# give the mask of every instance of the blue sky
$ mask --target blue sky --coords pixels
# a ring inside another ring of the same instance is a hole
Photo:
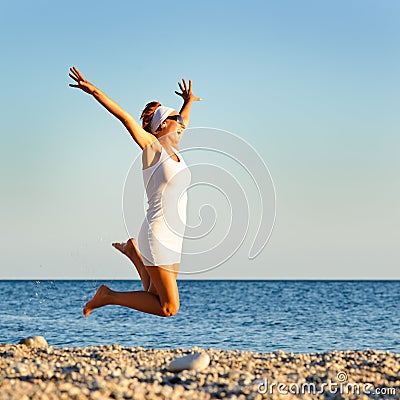
[[[244,249],[218,269],[191,278],[295,279],[322,278],[399,278],[399,158],[400,145],[399,78],[400,6],[397,1],[340,1],[158,2],[76,2],[25,1],[0,3],[2,93],[1,98],[1,167],[2,203],[1,278],[136,278],[129,264],[108,244],[126,238],[122,214],[122,190],[126,175],[139,150],[119,123],[89,96],[69,88],[68,68],[75,64],[84,75],[136,117],[147,102],[154,99],[178,109],[181,100],[174,94],[177,81],[183,77],[193,80],[196,94],[205,100],[193,106],[191,125],[218,128],[234,133],[255,147],[270,169],[277,190],[277,220],[271,239],[261,255],[253,261],[246,259],[248,249]],[[143,219],[143,210],[137,210],[137,220]]]

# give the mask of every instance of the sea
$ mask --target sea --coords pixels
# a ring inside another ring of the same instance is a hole
[[[181,308],[175,316],[167,318],[147,314],[119,306],[108,306],[95,310],[86,319],[82,313],[82,308],[101,284],[106,284],[114,290],[123,291],[142,290],[141,281],[49,280],[2,280],[0,284],[0,343],[17,344],[21,338],[38,335],[44,336],[50,345],[56,347],[84,347],[115,344],[132,347],[140,346],[160,349],[181,348],[188,349],[193,347],[238,350],[266,353],[279,350],[296,353],[314,353],[335,350],[358,350],[373,349],[400,353],[400,281],[365,281],[273,280],[178,280]]]

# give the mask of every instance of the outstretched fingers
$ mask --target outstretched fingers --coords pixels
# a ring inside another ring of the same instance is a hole
[[[78,75],[77,74],[74,70],[74,67],[70,67],[70,74],[68,74],[72,77],[74,77],[74,79],[78,79]]]
[[[84,81],[85,79],[78,69],[75,67],[70,68],[72,69],[72,70],[79,79]]]
[[[189,91],[187,89],[187,85],[185,79],[184,78],[182,79],[184,87],[186,92]]]
[[[70,69],[71,73],[68,75],[77,82],[79,83],[84,82],[86,82],[86,80],[76,67],[71,67]]]
[[[175,91],[175,93],[184,99],[184,101],[192,100],[195,101],[201,101],[202,99],[194,95],[192,91],[192,80],[189,80],[187,84],[187,81],[183,78],[182,77],[182,82],[178,82],[178,85],[181,91],[182,92]]]
[[[80,83],[80,81],[78,77],[72,73],[69,73],[69,77],[73,79],[77,84],[69,84],[70,87],[75,88],[81,88]],[[70,70],[72,70],[71,67]]]
[[[79,82],[79,79],[74,75],[70,73],[69,72],[69,76],[74,80],[77,82]]]

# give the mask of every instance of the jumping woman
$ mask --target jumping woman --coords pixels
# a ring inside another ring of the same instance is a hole
[[[174,92],[183,98],[183,105],[179,113],[172,108],[166,107],[155,101],[148,103],[141,114],[142,126],[127,112],[94,85],[84,78],[77,68],[71,67],[69,76],[77,83],[68,86],[80,89],[91,95],[114,116],[119,119],[142,150],[142,171],[148,202],[148,208],[136,242],[134,238],[129,239],[124,243],[112,243],[114,247],[128,257],[135,265],[143,285],[143,291],[120,292],[114,291],[105,285],[100,286],[94,296],[83,308],[83,313],[86,318],[94,309],[109,305],[118,305],[164,317],[173,316],[178,312],[180,304],[177,284],[176,280],[180,265],[183,237],[186,221],[187,190],[191,177],[190,172],[181,155],[178,148],[184,129],[188,126],[190,118],[190,109],[193,102],[202,100],[193,94],[191,81],[187,84],[184,79],[178,83],[181,92]]]

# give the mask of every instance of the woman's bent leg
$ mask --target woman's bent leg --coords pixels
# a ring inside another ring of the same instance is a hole
[[[130,308],[147,313],[162,316],[166,316],[160,303],[159,297],[150,292],[144,291],[120,292],[113,291],[103,284],[97,291],[93,298],[84,306],[83,313],[86,318],[95,309],[108,305],[118,305]]]
[[[179,293],[177,285],[176,278],[179,268],[179,264],[172,264],[174,265],[158,266],[145,266],[148,273],[149,273],[151,281],[155,288],[159,296],[160,302],[163,308],[164,313],[168,316],[175,315],[178,311],[180,306]]]
[[[176,281],[180,264],[178,262],[177,264],[173,264],[169,266],[168,267],[169,271],[175,271],[173,272],[175,281]],[[155,294],[158,295],[158,291],[157,291],[156,287],[152,281],[150,277],[150,285],[147,291]],[[147,267],[150,268],[155,268],[153,267]],[[146,265],[145,268],[147,268]],[[177,289],[176,289],[177,291],[179,290]],[[165,270],[165,267],[164,268]]]
[[[147,313],[165,317],[175,315],[179,308],[179,295],[175,276],[175,272],[161,267],[146,267],[146,268],[156,289],[159,294],[158,296],[153,293],[145,291],[119,292],[114,291],[103,285],[99,288],[94,296],[84,307],[83,312],[86,318],[94,309],[109,305],[118,305],[130,308]]]

